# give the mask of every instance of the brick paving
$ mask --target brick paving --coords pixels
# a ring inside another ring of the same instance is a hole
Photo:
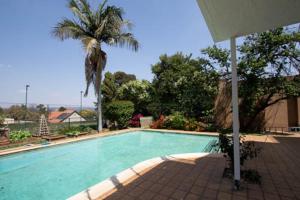
[[[263,148],[258,158],[246,162],[244,168],[247,169],[256,169],[262,177],[262,185],[242,183],[242,189],[239,191],[234,191],[232,187],[232,180],[223,177],[223,172],[226,165],[225,159],[221,157],[212,157],[208,156],[196,159],[184,159],[167,161],[147,169],[135,177],[114,189],[98,199],[117,200],[131,200],[135,199],[148,200],[186,200],[209,199],[234,200],[253,199],[277,200],[300,199],[300,136],[295,135],[291,136],[251,136],[247,136],[246,140],[255,141],[256,145]]]

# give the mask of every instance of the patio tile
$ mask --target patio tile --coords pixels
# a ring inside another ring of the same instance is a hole
[[[157,193],[162,190],[164,186],[161,184],[156,183],[154,184],[150,187],[149,188],[150,191],[157,192]]]
[[[159,194],[155,196],[154,195],[153,200],[169,200],[169,198],[163,195]]]
[[[156,193],[148,191],[146,191],[140,195],[138,199],[143,200],[151,200],[156,194]]]
[[[168,187],[167,186],[163,188],[159,193],[166,196],[170,196],[175,190],[174,188]]]
[[[178,200],[180,200],[184,199],[185,195],[186,197],[187,192],[180,190],[176,190],[171,196],[171,198]]]
[[[200,186],[194,185],[191,189],[191,191],[190,192],[194,194],[201,195],[203,192],[205,188]]]
[[[200,196],[190,193],[188,194],[187,195],[184,199],[185,200],[199,200],[200,198]]]
[[[207,198],[211,198],[216,199],[217,197],[217,193],[219,193],[215,190],[210,189],[206,188],[205,190],[204,188],[203,197]]]
[[[251,136],[250,139],[257,141],[256,145],[262,147],[262,151],[256,159],[246,162],[244,168],[247,169],[257,169],[262,177],[262,185],[242,183],[243,189],[240,191],[234,191],[231,179],[223,177],[223,171],[226,163],[224,158],[203,157],[199,159],[175,160],[165,162],[148,169],[139,176],[134,180],[130,180],[107,196],[103,196],[98,199],[117,200],[128,200],[132,199],[159,200],[213,199],[228,200],[259,200],[300,199],[300,158],[298,154],[300,151],[300,136],[287,137],[283,136]]]
[[[231,200],[232,196],[231,194],[224,192],[220,192],[217,197],[218,200]]]

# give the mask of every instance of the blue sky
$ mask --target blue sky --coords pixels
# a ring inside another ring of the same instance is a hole
[[[0,46],[0,102],[24,102],[25,94],[25,85],[30,83],[29,96],[29,103],[60,104],[78,105],[80,101],[80,90],[85,90],[84,70],[83,66],[85,54],[79,41],[69,40],[62,42],[50,35],[51,31],[57,22],[64,17],[73,18],[67,7],[67,0],[0,0],[0,25],[1,29]],[[138,52],[133,52],[125,48],[121,49],[103,46],[108,55],[106,70],[114,72],[119,70],[134,74],[140,79],[152,80],[151,65],[157,63],[160,55],[166,53],[170,55],[180,51],[187,54],[192,53],[195,57],[200,55],[200,49],[214,44],[195,0],[153,0],[149,1],[133,0],[108,0],[109,4],[123,7],[126,13],[125,18],[131,20],[134,24],[133,32],[140,43],[141,47]],[[96,100],[91,87],[89,96],[83,99],[84,105],[91,105]],[[90,0],[91,4],[95,5],[101,1]],[[222,46],[228,46],[226,41]]]

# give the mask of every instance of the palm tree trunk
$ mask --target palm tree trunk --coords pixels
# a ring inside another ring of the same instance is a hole
[[[101,92],[102,94],[101,85],[101,80],[100,81],[100,82],[98,94],[98,132],[101,132],[102,130],[103,125],[102,124],[102,99]],[[101,79],[101,76],[100,78]]]
[[[106,54],[105,52],[101,50],[101,47],[99,50],[97,65],[97,72],[96,83],[95,83],[98,87],[98,132],[101,132],[103,128],[102,121],[102,90],[101,86],[102,78],[102,73],[105,67],[106,63]]]

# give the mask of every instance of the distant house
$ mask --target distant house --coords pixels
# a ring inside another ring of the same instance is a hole
[[[82,122],[86,121],[77,111],[73,110],[66,110],[62,111],[55,111],[50,113],[48,117],[48,122],[51,123],[56,123],[73,122]]]
[[[4,118],[4,124],[14,124],[15,122],[16,121],[12,118]]]

